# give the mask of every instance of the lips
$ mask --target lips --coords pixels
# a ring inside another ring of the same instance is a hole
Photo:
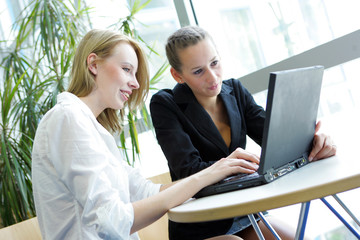
[[[208,89],[212,90],[216,90],[218,86],[218,84],[214,84],[216,85],[213,85]]]
[[[128,100],[131,94],[131,92],[125,91],[120,91],[124,97],[126,101]]]
[[[130,95],[128,94],[130,93],[124,92],[123,93],[128,99]]]

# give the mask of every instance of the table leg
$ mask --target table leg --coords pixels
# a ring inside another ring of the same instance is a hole
[[[300,214],[298,224],[296,233],[295,238],[295,240],[303,240],[304,238],[306,225],[309,209],[310,205],[310,201],[308,202],[302,203],[301,206]]]
[[[253,214],[249,214],[248,217],[249,218],[252,225],[257,235],[260,240],[265,240],[265,239],[260,229],[260,227],[259,227]]]
[[[333,212],[346,227],[359,239],[360,239],[360,235],[357,231],[357,230],[352,227],[336,210],[323,198],[321,198],[321,201]]]
[[[343,208],[355,222],[358,226],[360,226],[360,222],[356,217],[347,207],[340,199],[335,193],[334,195],[332,195],[335,199]]]
[[[266,219],[264,215],[262,214],[264,213],[259,212],[258,214],[261,219],[264,223],[268,229],[269,229],[276,239],[281,240],[280,236],[279,236],[270,224]]]

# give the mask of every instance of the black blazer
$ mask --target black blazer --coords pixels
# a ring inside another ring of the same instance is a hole
[[[265,115],[264,109],[256,104],[252,96],[242,85],[239,80],[233,79],[223,81],[220,96],[223,101],[229,117],[231,132],[231,143],[229,149],[226,145],[220,133],[213,122],[210,116],[198,102],[189,87],[185,84],[177,84],[173,90],[167,89],[161,90],[152,97],[150,104],[150,110],[158,142],[168,161],[171,176],[173,181],[189,176],[209,166],[221,158],[226,157],[238,147],[245,148],[246,144],[246,135],[250,136],[254,141],[261,145]],[[226,220],[198,223],[184,224],[169,222],[169,236],[171,240],[178,239],[201,239],[227,233],[232,223],[232,219]]]

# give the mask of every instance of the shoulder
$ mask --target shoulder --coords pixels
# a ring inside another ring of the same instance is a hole
[[[249,94],[248,90],[241,84],[240,80],[232,78],[231,79],[225,80],[224,79],[223,84],[222,91],[225,93],[232,93],[236,95],[238,94],[245,95],[243,94],[247,95]]]
[[[172,101],[174,98],[174,94],[173,90],[169,89],[164,89],[160,90],[154,94],[153,94],[151,98],[151,102],[162,101]]]
[[[173,90],[169,89],[163,89],[161,90],[160,90],[151,97],[150,104],[150,112],[154,122],[156,116],[168,113],[170,110],[171,112],[178,108],[178,104],[176,102]]]
[[[151,103],[159,103],[163,104],[170,103],[175,103],[179,104],[186,103],[193,101],[194,97],[194,96],[190,88],[185,84],[178,84],[172,89],[163,89],[159,91],[152,96]]]
[[[92,117],[95,118],[92,114],[90,109],[88,109],[86,105],[78,98],[74,95],[69,95],[69,93],[63,93],[58,96],[58,101],[55,106],[48,111],[44,116],[39,124],[39,128],[44,127],[51,131],[52,128],[61,129],[66,129],[86,126],[85,128],[92,124]]]
[[[225,86],[231,88],[244,88],[244,87],[241,82],[240,80],[233,78],[229,78],[231,79],[223,80],[224,87]]]

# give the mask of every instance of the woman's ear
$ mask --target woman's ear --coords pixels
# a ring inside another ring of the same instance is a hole
[[[176,81],[180,84],[184,83],[183,79],[180,73],[173,68],[171,66],[170,70],[171,74],[175,80]]]
[[[97,62],[96,64],[97,55],[94,53],[90,53],[87,58],[87,63],[89,71],[95,76],[97,75]]]

